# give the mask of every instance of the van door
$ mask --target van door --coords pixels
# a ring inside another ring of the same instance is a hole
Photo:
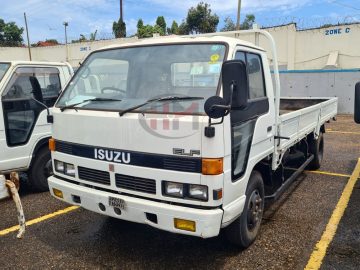
[[[31,151],[35,147],[34,143],[44,135],[44,131],[50,132],[50,127],[44,130],[43,126],[47,126],[47,122],[41,124],[38,120],[40,114],[46,109],[32,99],[35,98],[45,104],[49,107],[53,106],[60,92],[61,88],[58,68],[52,67],[18,67],[15,71],[11,78],[2,95],[2,101],[4,124],[7,144],[5,157],[10,163],[13,162],[16,167],[10,166],[13,168],[19,168],[28,166]],[[41,93],[35,93],[30,80],[36,79],[39,83],[41,87]],[[41,133],[37,129],[38,125],[41,129]]]

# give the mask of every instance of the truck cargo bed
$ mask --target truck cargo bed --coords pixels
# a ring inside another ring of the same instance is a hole
[[[303,98],[281,98],[280,101],[280,115],[281,115],[298,110],[315,105],[328,100],[329,99],[313,98],[315,99]]]
[[[280,98],[280,112],[279,135],[284,137],[288,137],[288,140],[280,140],[278,149],[282,152],[301,140],[309,134],[319,129],[327,121],[336,116],[337,112],[337,98]]]

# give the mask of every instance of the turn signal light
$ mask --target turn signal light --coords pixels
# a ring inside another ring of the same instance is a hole
[[[207,175],[218,175],[222,173],[223,173],[223,159],[221,158],[217,158],[219,159],[202,159],[202,174]]]
[[[56,147],[55,144],[56,146],[55,139],[54,138],[50,138],[49,141],[49,150],[51,151],[55,151]]]
[[[186,220],[175,218],[174,221],[174,227],[178,229],[188,231],[195,232],[196,230],[196,225],[195,221]]]

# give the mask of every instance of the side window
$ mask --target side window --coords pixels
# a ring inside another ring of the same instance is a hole
[[[41,87],[42,92],[44,100],[46,98],[48,98],[57,97],[59,94],[61,90],[61,86],[60,82],[59,73],[56,69],[52,71],[51,69],[44,73],[36,73],[35,76],[38,80]]]
[[[264,78],[263,74],[261,58],[259,55],[255,54],[248,53],[246,59],[247,57],[247,65],[249,80],[249,97],[250,99],[254,99],[258,98],[265,97],[265,91]]]
[[[236,60],[242,60],[246,65],[246,57],[244,52],[238,51],[237,50],[235,57]]]
[[[61,88],[59,76],[59,72],[57,68],[28,67],[21,67],[16,69],[4,91],[2,101],[7,144],[10,146],[16,146],[26,144],[31,136],[33,130],[39,115],[45,108],[32,99],[36,98],[50,107],[55,103]],[[41,90],[35,93],[34,81],[39,83]]]
[[[259,55],[251,53],[246,53],[241,51],[237,51],[235,57],[235,59],[241,60],[245,62],[247,66],[248,71],[249,87],[249,99],[254,99],[264,97],[266,96],[264,79],[261,58]]]

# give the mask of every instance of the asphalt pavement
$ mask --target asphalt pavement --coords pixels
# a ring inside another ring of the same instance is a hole
[[[57,215],[28,227],[24,239],[16,240],[16,232],[8,233],[0,237],[0,269],[175,269],[304,269],[334,210],[345,186],[360,156],[360,125],[356,126],[349,116],[340,116],[337,121],[327,125],[328,131],[325,135],[325,157],[320,171],[326,174],[304,172],[285,194],[266,211],[259,236],[254,244],[246,250],[240,250],[226,241],[224,235],[209,239],[202,239],[163,232],[142,224],[131,223],[99,215],[80,208],[64,214]],[[360,190],[357,184],[334,239],[330,245],[322,266],[323,269],[357,269],[360,261]],[[70,206],[53,198],[47,193],[32,193],[25,188],[20,192],[27,220],[32,220]],[[0,201],[0,232],[17,224],[16,212],[12,201]]]

